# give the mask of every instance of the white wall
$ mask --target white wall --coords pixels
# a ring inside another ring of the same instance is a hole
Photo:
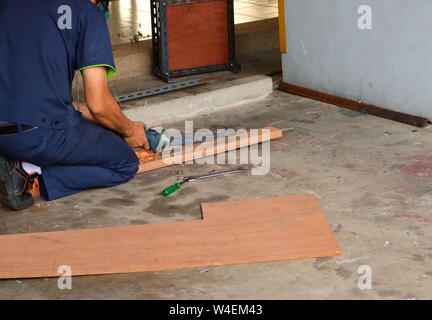
[[[285,0],[286,30],[288,53],[282,56],[284,82],[351,99],[397,111],[425,117],[432,118],[432,0]],[[359,5],[369,5],[372,9],[372,30],[360,30],[357,25],[360,16],[357,12]]]

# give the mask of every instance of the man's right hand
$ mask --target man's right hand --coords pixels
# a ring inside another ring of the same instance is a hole
[[[146,124],[142,122],[132,122],[131,128],[130,129],[128,133],[128,135],[124,136],[124,140],[133,148],[143,147],[144,149],[149,150],[150,148],[145,132],[146,128]]]

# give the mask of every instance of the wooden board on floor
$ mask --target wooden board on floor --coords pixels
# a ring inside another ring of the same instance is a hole
[[[240,137],[235,140],[231,140],[226,137],[212,141],[204,142],[185,147],[183,150],[173,153],[172,156],[173,163],[169,163],[163,159],[160,153],[156,153],[152,151],[147,151],[143,149],[137,149],[136,152],[140,163],[138,173],[141,173],[166,167],[175,164],[185,163],[187,161],[191,161],[205,157],[245,147],[279,138],[283,136],[282,130],[271,126],[262,128],[258,129],[258,133],[255,137],[249,130],[247,135],[238,136]],[[39,185],[36,179],[30,190],[34,198],[38,198],[40,196],[39,191]],[[263,134],[263,129],[268,129],[269,135]]]
[[[172,158],[173,162],[177,163],[182,163],[228,151],[237,149],[264,142],[279,138],[283,136],[282,130],[274,127],[270,126],[258,129],[258,133],[255,137],[251,132],[253,131],[248,131],[248,134],[239,136],[236,140],[231,140],[225,137],[214,141],[203,142],[188,146],[179,152],[173,153]],[[157,169],[171,165],[171,164],[160,158],[153,159],[144,152],[137,152],[138,157],[145,159],[140,162],[139,173]],[[269,134],[263,134],[263,129],[268,130]],[[149,156],[151,160],[148,161]]]
[[[297,195],[272,198],[202,204],[204,220],[159,224],[67,231],[6,235],[0,236],[0,278],[59,277],[58,268],[63,265],[70,266],[73,275],[85,275],[108,274],[153,271],[234,264],[264,262],[317,257],[325,257],[341,255],[341,251],[316,198],[312,195]]]

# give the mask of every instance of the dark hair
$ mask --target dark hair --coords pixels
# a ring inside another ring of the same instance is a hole
[[[109,6],[110,0],[99,0],[99,1],[103,8],[103,12],[108,12],[109,10]],[[0,0],[1,1],[3,0]]]

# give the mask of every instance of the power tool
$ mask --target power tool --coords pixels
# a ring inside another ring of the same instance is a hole
[[[171,143],[171,138],[167,131],[167,130],[162,127],[153,127],[146,130],[146,136],[150,146],[151,151],[161,152],[164,150],[163,149]]]
[[[212,141],[218,138],[226,137],[230,136],[230,132],[226,131],[222,133],[212,132],[212,135],[208,136],[204,134],[194,134],[186,135],[175,137],[170,135],[166,129],[162,127],[152,127],[146,130],[146,134],[150,147],[151,151],[162,152],[166,146],[178,146],[191,144],[196,143]]]

